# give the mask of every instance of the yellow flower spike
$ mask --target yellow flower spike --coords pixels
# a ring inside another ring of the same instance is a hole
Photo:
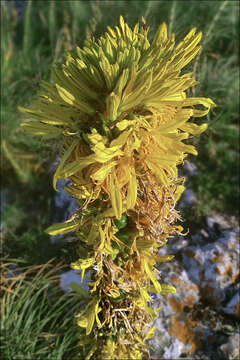
[[[170,236],[182,235],[183,228],[175,222],[182,219],[174,208],[184,189],[183,178],[178,177],[178,165],[182,165],[188,153],[198,155],[195,147],[183,142],[192,135],[197,135],[206,130],[207,124],[196,124],[193,118],[204,117],[215,105],[211,99],[200,97],[188,97],[188,89],[197,84],[192,73],[181,74],[181,70],[199,53],[202,33],[193,28],[176,47],[174,34],[168,35],[167,26],[164,22],[159,27],[152,41],[147,40],[149,28],[144,18],[131,29],[121,15],[119,23],[114,29],[107,27],[107,32],[97,40],[88,38],[83,49],[77,48],[67,54],[65,64],[52,66],[52,83],[42,81],[37,100],[33,101],[30,108],[19,108],[31,121],[22,124],[23,128],[35,135],[64,138],[63,155],[53,178],[53,185],[56,191],[57,179],[68,178],[71,183],[65,190],[72,196],[78,199],[80,208],[69,221],[51,226],[46,231],[52,235],[75,231],[80,242],[79,259],[71,264],[72,268],[82,271],[82,281],[87,268],[91,275],[89,294],[94,298],[77,318],[78,325],[85,333],[80,346],[89,345],[87,359],[93,356],[100,360],[108,356],[113,359],[147,358],[147,348],[144,341],[152,337],[154,329],[149,330],[151,321],[158,314],[149,306],[150,298],[148,292],[157,292],[164,295],[176,293],[175,287],[157,282],[155,264],[171,260],[174,255],[158,256],[158,249],[165,244]]]

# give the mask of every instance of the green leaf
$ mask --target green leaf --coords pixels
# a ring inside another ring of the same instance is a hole
[[[109,297],[110,300],[115,303],[118,303],[125,299],[125,297],[124,293],[120,290],[120,296],[113,298],[115,297]]]
[[[89,297],[89,293],[88,295],[87,291],[83,290],[81,286],[81,285],[78,284],[74,282],[71,282],[70,285],[71,289],[79,295],[84,298],[88,298]]]
[[[117,251],[120,251],[121,249],[121,248],[117,242],[113,241],[111,243],[113,249]]]
[[[122,219],[117,220],[119,219],[115,219],[114,222],[117,227],[119,230],[125,227],[126,227],[127,223],[127,217],[123,215],[121,218]]]

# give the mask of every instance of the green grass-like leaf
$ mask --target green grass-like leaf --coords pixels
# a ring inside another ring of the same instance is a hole
[[[77,346],[77,331],[73,324],[73,316],[79,305],[79,296],[77,302],[73,297],[68,294],[62,294],[57,285],[58,279],[57,274],[63,270],[63,266],[59,264],[55,267],[49,262],[43,265],[32,267],[20,266],[18,262],[7,259],[1,259],[2,263],[2,270],[1,287],[2,291],[1,304],[1,340],[0,344],[1,355],[5,360],[18,359],[61,359],[66,358],[77,359],[80,355]]]

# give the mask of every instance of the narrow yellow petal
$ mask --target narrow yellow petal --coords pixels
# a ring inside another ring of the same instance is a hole
[[[114,208],[114,212],[117,219],[120,219],[122,215],[122,198],[120,189],[116,179],[115,173],[112,173],[110,176],[110,194],[113,210]]]
[[[39,122],[35,122],[31,121],[33,122],[25,122],[21,124],[21,127],[25,128],[23,129],[34,135],[42,136],[55,137],[56,137],[62,134],[63,130],[60,128],[46,124],[44,124]]]
[[[162,41],[166,41],[167,39],[167,26],[165,22],[164,22],[160,25],[159,30],[159,35]]]
[[[134,208],[136,202],[137,196],[137,181],[135,171],[133,168],[131,172],[130,171],[130,176],[128,188],[127,197],[127,209],[131,209]]]
[[[182,130],[187,132],[191,134],[197,135],[203,132],[207,129],[208,125],[209,124],[205,123],[201,125],[197,125],[193,123],[186,123],[179,127]]]
[[[95,264],[95,258],[88,258],[86,259],[79,259],[75,262],[71,263],[71,268],[74,269],[78,270],[82,270],[81,279],[81,281],[83,281],[84,275],[85,270]]]
[[[94,156],[91,155],[85,158],[79,158],[79,159],[68,164],[63,168],[60,170],[58,175],[63,178],[67,178],[72,175],[83,169],[87,166],[95,162],[96,161],[94,157]]]
[[[56,185],[58,178],[59,174],[61,171],[66,161],[70,156],[72,153],[72,152],[79,141],[79,139],[75,139],[77,140],[74,140],[70,147],[67,150],[63,156],[57,168],[53,177],[53,188],[57,191]]]
[[[107,164],[103,166],[98,170],[91,175],[89,176],[94,180],[102,183],[106,178],[107,177],[111,170],[117,163],[116,161],[112,161],[112,162]]]
[[[174,286],[167,285],[165,284],[161,284],[161,292],[159,292],[163,295],[174,294],[176,293],[176,290]]]
[[[174,255],[158,256],[157,254],[155,257],[154,255],[154,260],[155,258],[156,262],[164,262],[169,261],[174,258]]]
[[[155,277],[154,273],[150,270],[148,263],[146,259],[143,259],[144,267],[145,270],[147,275],[148,275],[154,286],[158,293],[162,292],[161,291],[161,286],[160,284]]]
[[[62,87],[60,85],[56,84],[56,88],[60,97],[67,103],[71,105],[75,104],[74,103],[75,97],[68,91]]]
[[[72,231],[77,230],[75,229],[79,228],[79,223],[73,222],[65,222],[61,223],[58,223],[51,226],[46,229],[45,232],[50,235],[54,235],[63,234]]]

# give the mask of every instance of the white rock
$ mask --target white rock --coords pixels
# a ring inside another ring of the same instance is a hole
[[[237,235],[234,231],[227,231],[217,240],[213,243],[210,243],[202,246],[198,245],[193,245],[183,250],[183,262],[184,266],[187,270],[191,280],[199,287],[202,298],[209,301],[216,306],[220,304],[225,298],[225,291],[228,285],[229,286],[234,282],[239,272],[238,266],[239,254],[239,245]]]

